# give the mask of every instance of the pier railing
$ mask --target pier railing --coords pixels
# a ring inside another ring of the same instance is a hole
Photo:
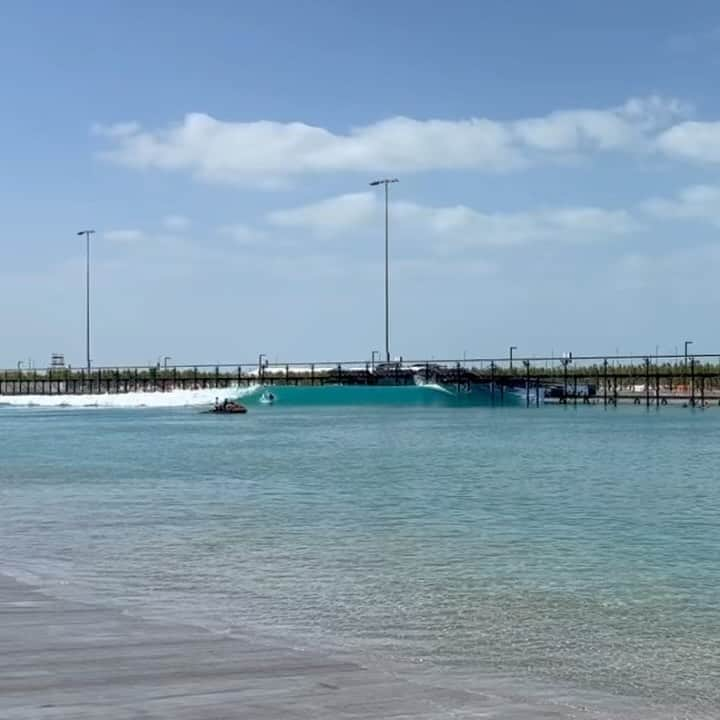
[[[202,389],[257,385],[316,385],[339,384],[366,385],[406,385],[420,382],[456,386],[458,390],[484,384],[501,394],[507,389],[525,389],[530,403],[531,391],[538,397],[541,387],[544,395],[557,397],[559,402],[601,400],[606,404],[628,399],[645,404],[661,404],[669,399],[686,400],[692,403],[720,400],[720,354],[589,356],[438,359],[402,359],[389,363],[372,361],[268,362],[261,358],[260,362],[180,365],[124,366],[100,366],[89,370],[69,367],[37,369],[16,368],[0,371],[0,395],[35,395],[146,392],[165,392],[178,389]]]

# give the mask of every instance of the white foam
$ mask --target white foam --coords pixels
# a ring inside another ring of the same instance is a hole
[[[233,399],[251,394],[260,386],[254,385],[242,387],[235,385],[227,388],[216,388],[192,390],[186,389],[177,389],[165,392],[156,391],[109,394],[72,394],[50,395],[24,395],[20,396],[0,395],[0,405],[9,405],[19,407],[100,407],[104,408],[169,407],[177,407],[211,405],[217,399]]]
[[[455,395],[455,393],[439,384],[435,383],[424,383],[419,385],[420,387],[438,392],[439,392],[453,396]]]

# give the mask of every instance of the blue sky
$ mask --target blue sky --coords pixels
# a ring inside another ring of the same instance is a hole
[[[720,102],[715,89],[720,60],[720,8],[714,3],[450,2],[315,2],[263,3],[6,3],[0,33],[3,103],[0,111],[2,244],[0,287],[3,318],[0,364],[11,366],[23,357],[43,366],[51,352],[63,352],[74,365],[84,361],[83,246],[75,231],[93,226],[93,359],[97,364],[146,363],[168,354],[178,362],[249,362],[262,351],[273,360],[363,359],[383,344],[382,198],[367,187],[368,180],[387,174],[401,178],[392,189],[391,350],[406,357],[492,356],[518,345],[518,354],[672,352],[688,337],[700,353],[719,349],[714,333],[720,290],[715,277],[720,267]]]

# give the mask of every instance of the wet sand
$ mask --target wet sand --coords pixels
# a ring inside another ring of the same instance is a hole
[[[498,706],[498,699],[437,685],[408,682],[387,671],[371,668],[340,656],[281,647],[269,641],[216,635],[201,628],[132,618],[117,610],[52,598],[9,577],[0,575],[0,717],[4,720],[63,718],[117,720],[166,718],[176,720],[263,719],[408,718],[515,718],[562,717],[555,711],[539,715],[537,708]]]
[[[75,720],[230,720],[236,718],[306,720],[380,719],[409,720],[467,719],[542,720],[657,717],[661,714],[633,711],[618,697],[616,707],[595,711],[559,690],[526,694],[512,678],[498,676],[489,682],[476,675],[464,678],[463,687],[444,676],[397,664],[382,664],[375,660],[365,664],[355,656],[300,650],[265,638],[215,634],[203,628],[131,617],[119,610],[55,598],[0,573],[0,719],[5,720],[47,720],[66,717]]]

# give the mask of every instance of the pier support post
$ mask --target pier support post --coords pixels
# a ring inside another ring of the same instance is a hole
[[[690,403],[691,407],[695,407],[695,360],[693,356],[690,361],[690,369],[691,373],[690,388],[691,396]]]
[[[492,360],[490,364],[491,376],[491,395],[492,405],[495,406],[495,390],[496,392],[495,383],[495,364]]]
[[[646,408],[649,408],[650,404],[650,389],[649,385],[650,381],[650,359],[645,357],[645,392]]]
[[[607,408],[608,398],[608,362],[606,357],[603,361],[603,378],[604,376],[603,385],[603,397],[604,407]]]
[[[578,394],[577,389],[577,376],[576,371],[573,378],[574,398],[573,406],[577,405]]]
[[[526,373],[526,408],[529,408],[530,404],[530,364],[529,360],[524,360],[523,363],[525,365]]]

